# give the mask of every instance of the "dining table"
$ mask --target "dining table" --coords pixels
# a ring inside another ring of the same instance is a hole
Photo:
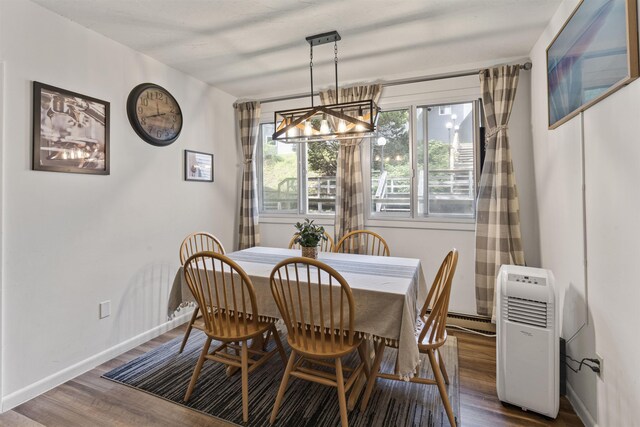
[[[427,294],[427,287],[420,260],[412,258],[377,256],[342,253],[319,252],[317,259],[333,268],[344,277],[351,288],[355,305],[355,329],[358,334],[373,343],[382,340],[398,349],[395,374],[402,378],[407,379],[413,376],[419,366],[420,356],[416,339],[416,322]],[[255,291],[260,317],[278,320],[281,316],[271,292],[270,276],[274,266],[284,259],[301,256],[301,250],[258,246],[225,254],[242,268],[251,279]],[[190,291],[182,267],[177,271],[169,296],[168,312],[171,317],[176,310],[195,301]],[[354,405],[359,392],[355,392],[355,398],[350,398],[350,408]]]

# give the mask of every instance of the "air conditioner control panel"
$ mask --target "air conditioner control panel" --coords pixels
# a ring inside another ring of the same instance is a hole
[[[513,282],[538,285],[542,286],[546,286],[546,277],[532,276],[523,275],[521,274],[509,273],[507,279],[509,282]]]

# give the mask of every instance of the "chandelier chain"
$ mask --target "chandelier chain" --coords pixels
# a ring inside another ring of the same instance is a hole
[[[338,78],[338,52],[337,41],[334,41],[334,55],[335,73],[336,103],[340,103],[339,99]]]
[[[311,89],[310,87],[311,106],[314,107],[314,101],[313,96],[314,98],[313,81],[313,45],[314,44],[310,43],[310,83]]]

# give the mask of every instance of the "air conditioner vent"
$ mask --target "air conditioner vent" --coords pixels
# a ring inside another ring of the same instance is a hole
[[[509,321],[545,328],[547,327],[547,303],[545,302],[530,300],[509,296],[507,302],[507,313]]]

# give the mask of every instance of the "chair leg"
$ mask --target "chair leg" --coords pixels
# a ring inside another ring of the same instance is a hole
[[[440,349],[436,349],[436,353],[440,368],[441,371],[445,382],[448,386],[450,382],[442,356],[439,350]]]
[[[248,341],[243,341],[241,344],[241,364],[242,388],[243,416],[243,420],[246,424],[248,421],[248,417],[249,413],[248,406]]]
[[[280,385],[274,406],[272,412],[270,419],[270,424],[274,424],[282,399],[285,393],[293,366],[295,361],[296,355],[295,351],[292,350]]]
[[[286,354],[285,352],[276,327],[273,325],[272,335],[276,344],[279,354],[284,365],[286,366],[287,362]]]
[[[192,316],[187,327],[179,352],[180,355],[182,353],[185,347],[189,337],[194,324],[198,316],[199,311],[199,307],[197,306],[196,306],[193,312]]]
[[[202,351],[195,368],[189,385],[187,391],[185,395],[184,402],[187,402],[189,399],[195,386],[197,379],[199,375],[210,346],[212,339],[211,337],[207,337],[207,339],[203,347]]]
[[[348,427],[348,423],[347,406],[345,392],[345,385],[343,375],[341,359],[336,357],[335,362],[336,375],[337,389],[340,409],[341,423],[342,427]]]
[[[265,336],[262,343],[262,351],[266,351],[270,337],[270,336],[272,332],[270,328],[265,335]]]
[[[386,346],[383,339],[376,346],[374,362],[370,370],[369,380],[368,380],[366,389],[362,400],[360,409],[364,412],[365,411],[378,375],[384,352]]]
[[[440,394],[450,423],[451,427],[455,427],[456,425],[455,418],[453,412],[447,393],[447,391],[442,374],[439,367],[435,354],[433,350],[428,350],[429,359]]]
[[[369,379],[370,375],[370,370],[369,357],[367,357],[366,350],[366,341],[363,340],[358,348],[358,351],[360,358],[364,365],[363,370],[366,378]]]

